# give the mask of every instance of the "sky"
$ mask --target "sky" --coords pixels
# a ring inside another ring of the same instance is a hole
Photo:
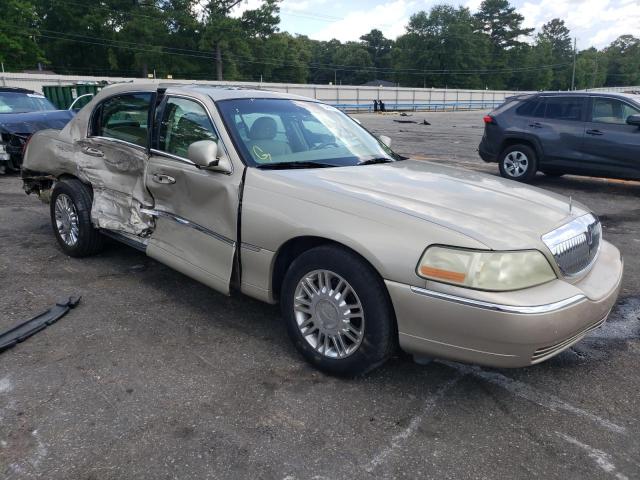
[[[386,0],[282,0],[280,15],[281,19],[280,30],[295,34],[303,34],[317,40],[329,40],[335,38],[342,41],[358,40],[360,36],[375,28],[379,29],[389,38],[395,38],[403,33],[410,16],[421,10],[428,10],[435,4],[463,5],[476,12],[482,0]],[[577,39],[578,48],[583,49],[593,46],[601,49],[622,34],[640,35],[640,0],[511,0],[511,4],[525,17],[524,26],[538,29],[545,23],[553,18],[562,18]],[[244,9],[253,8],[260,4],[260,0],[247,0],[233,13],[239,15]]]

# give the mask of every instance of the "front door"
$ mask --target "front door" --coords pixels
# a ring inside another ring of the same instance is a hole
[[[629,178],[640,178],[640,128],[626,123],[627,118],[631,115],[640,114],[640,110],[630,104],[619,99],[600,97],[591,97],[591,112],[585,127],[584,154],[584,160],[593,174],[605,176]]]
[[[155,227],[147,246],[148,255],[197,280],[225,294],[229,293],[237,239],[237,224],[241,172],[215,172],[198,167],[188,159],[188,149],[193,142],[211,140],[218,142],[220,155],[227,155],[205,104],[198,99],[168,95],[159,107],[155,125],[156,133],[145,176],[145,183],[153,198],[154,206],[147,212],[156,218]]]

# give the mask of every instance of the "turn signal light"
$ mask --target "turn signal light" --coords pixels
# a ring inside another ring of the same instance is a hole
[[[467,274],[458,272],[435,268],[424,265],[420,267],[420,272],[423,276],[448,281],[459,283],[464,283]]]

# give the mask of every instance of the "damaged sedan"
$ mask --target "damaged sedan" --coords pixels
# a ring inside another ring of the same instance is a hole
[[[33,135],[26,149],[23,173],[24,189],[50,201],[51,225],[63,252],[77,258],[98,253],[108,235],[226,295],[234,290],[269,303],[280,303],[287,330],[295,346],[311,364],[334,375],[360,375],[382,364],[398,347],[415,356],[434,356],[497,367],[522,367],[542,362],[571,346],[604,322],[616,301],[624,267],[619,250],[603,239],[599,219],[585,207],[560,196],[497,177],[399,157],[390,148],[388,138],[377,138],[340,110],[311,99],[262,91],[223,87],[130,84],[106,87],[61,131],[45,130]]]
[[[30,135],[39,130],[46,129],[62,129],[75,115],[74,111],[59,110],[42,95],[30,90],[20,88],[0,87],[0,174],[13,170],[19,170],[22,159],[24,146]]]

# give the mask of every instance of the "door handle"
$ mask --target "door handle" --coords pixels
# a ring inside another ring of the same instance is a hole
[[[175,184],[176,182],[175,178],[168,175],[155,173],[152,176],[153,181],[160,184]]]
[[[100,150],[92,147],[86,147],[81,150],[85,153],[85,154],[96,157],[104,157],[104,153]]]
[[[586,130],[586,132],[587,134],[597,136],[604,135],[604,132],[603,132],[599,130]]]
[[[538,122],[533,122],[535,123],[529,124],[529,127],[538,128],[542,128],[542,124]]]

